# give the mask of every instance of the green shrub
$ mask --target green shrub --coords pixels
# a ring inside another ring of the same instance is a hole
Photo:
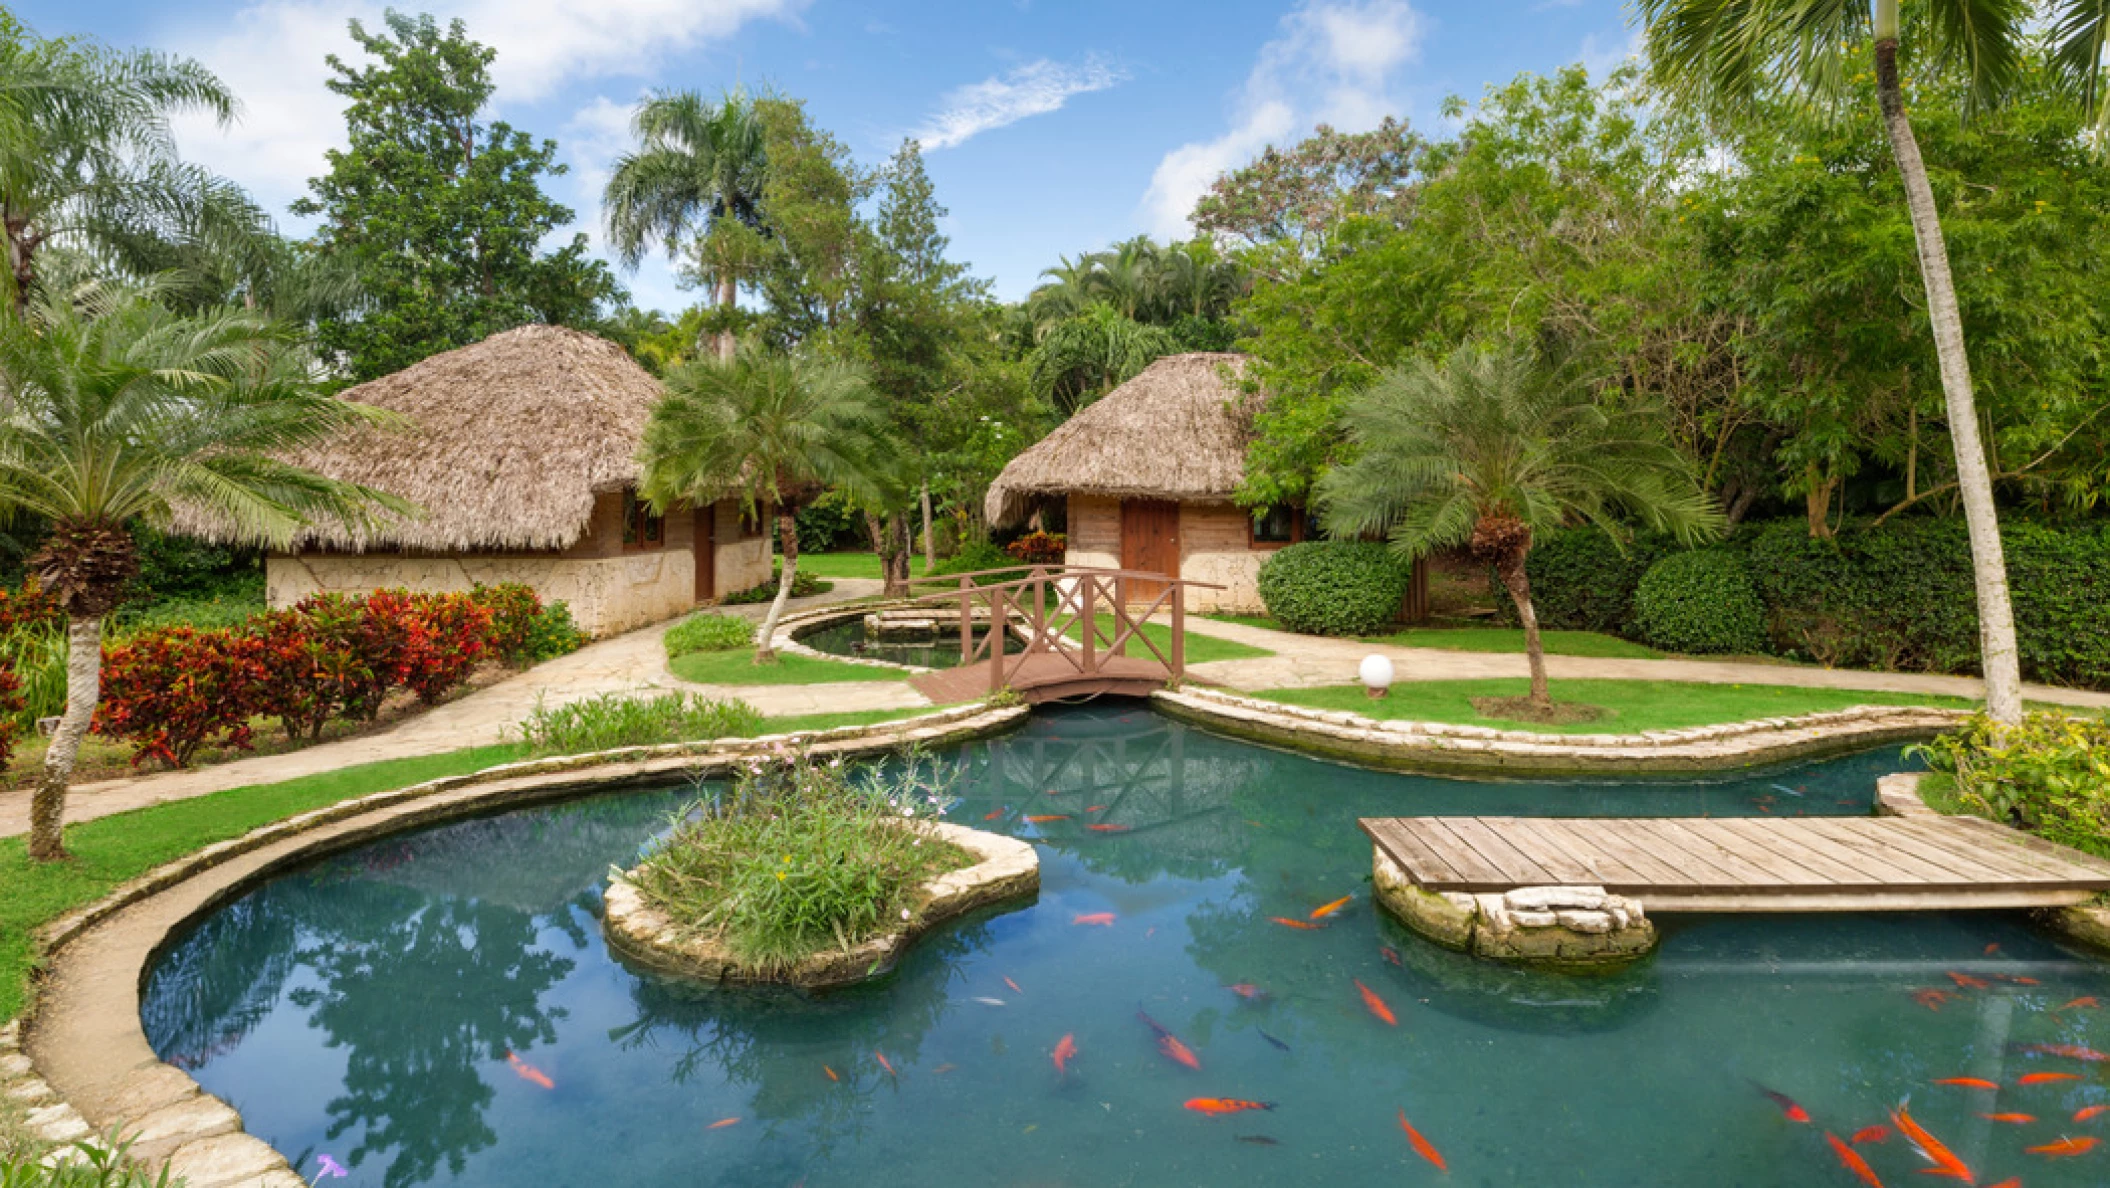
[[[490,586],[475,585],[470,597],[490,613],[491,619],[486,646],[508,664],[521,668],[574,651],[587,640],[572,619],[567,605],[559,599],[546,604],[532,587],[514,581]]]
[[[800,553],[830,552],[849,546],[865,543],[866,531],[862,514],[848,498],[836,492],[829,492],[799,508],[795,516],[796,534]]]
[[[2031,830],[2054,842],[2110,858],[2110,721],[2048,711],[2029,713],[2022,725],[1999,731],[1985,715],[1975,715],[1959,730],[1911,750],[1926,759],[1934,770],[1954,776],[1953,799],[1966,810],[2001,823]]]
[[[748,605],[769,602],[775,598],[781,576],[781,565],[769,581],[745,590],[722,596],[719,601],[721,605]],[[833,589],[833,584],[809,572],[802,570],[795,574],[792,591],[792,597],[805,597],[827,592]]]
[[[1395,619],[1400,611],[1411,567],[1383,544],[1369,542],[1313,541],[1288,546],[1275,552],[1258,570],[1258,591],[1270,615],[1288,630],[1309,634],[1340,636],[1375,634]]]
[[[1024,578],[1028,570],[1016,568],[1018,560],[990,541],[980,539],[964,543],[954,555],[939,562],[926,576],[945,576],[993,570],[1005,571],[987,580],[995,581],[1008,580],[1010,575]]]
[[[678,691],[652,696],[607,693],[552,708],[539,702],[520,726],[522,740],[538,755],[587,753],[620,748],[753,735],[761,728],[762,717],[752,706],[737,700],[717,700]]]
[[[1651,566],[1640,581],[1635,594],[1635,622],[1645,642],[1666,651],[1701,654],[1752,654],[1766,651],[1764,608],[1744,557],[1721,548],[1670,554]]]
[[[108,634],[115,638],[176,627],[190,627],[202,630],[240,629],[250,618],[267,610],[263,588],[259,585],[252,590],[238,590],[216,596],[198,597],[173,597],[125,606],[114,615]]]
[[[530,665],[571,653],[585,645],[590,638],[576,623],[565,600],[551,600],[543,605],[540,613],[530,619],[520,646],[518,663]]]
[[[1623,545],[1600,528],[1559,529],[1536,538],[1526,561],[1534,607],[1543,628],[1600,632],[1631,637],[1639,633],[1634,624],[1634,598],[1641,579],[1652,565],[1675,549],[1674,543],[1666,534],[1637,534]],[[1498,600],[1505,616],[1514,619],[1513,609],[1506,597]]]
[[[23,703],[16,720],[26,737],[38,718],[58,716],[64,712],[67,690],[68,635],[63,627],[47,624],[21,626],[0,635],[0,662],[9,668],[20,683],[17,691]]]
[[[70,1144],[75,1157],[48,1167],[40,1161],[57,1146],[25,1141],[0,1145],[0,1188],[181,1188],[182,1181],[174,1180],[166,1167],[156,1176],[129,1158],[129,1142],[109,1146],[102,1143],[83,1141]]]
[[[747,620],[736,616],[708,613],[699,613],[684,619],[668,631],[664,638],[665,649],[670,658],[696,652],[730,651],[750,646],[754,641],[755,625]]]
[[[914,890],[929,877],[972,864],[971,856],[916,827],[939,814],[948,790],[919,756],[896,765],[861,767],[855,776],[837,760],[823,766],[786,749],[775,760],[748,765],[728,791],[701,799],[681,816],[669,837],[639,865],[634,881],[643,895],[685,927],[721,939],[740,960],[762,970],[781,969],[815,953],[851,947],[872,936],[902,926],[914,916]]]

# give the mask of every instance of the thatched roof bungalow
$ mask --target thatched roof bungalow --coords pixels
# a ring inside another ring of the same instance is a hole
[[[1220,591],[1189,588],[1188,609],[1258,610],[1257,571],[1271,550],[1305,538],[1306,526],[1302,508],[1269,509],[1256,516],[1231,502],[1242,481],[1252,399],[1238,387],[1244,357],[1227,353],[1189,353],[1160,358],[1011,461],[990,487],[984,510],[991,525],[1006,526],[1025,521],[1037,504],[1060,500],[1067,507],[1067,564],[1151,571],[1224,586]]]
[[[290,551],[267,559],[270,605],[283,607],[319,591],[362,592],[386,586],[439,591],[517,580],[568,604],[583,629],[602,635],[663,619],[697,604],[769,579],[770,541],[758,525],[745,524],[732,501],[652,517],[635,497],[642,432],[661,385],[619,346],[576,330],[534,324],[500,333],[343,392],[341,398],[395,412],[408,428],[362,427],[292,459],[322,474],[389,492],[422,507],[424,515],[387,521],[371,533],[331,522],[308,526]],[[212,525],[179,523],[177,527],[212,536]]]

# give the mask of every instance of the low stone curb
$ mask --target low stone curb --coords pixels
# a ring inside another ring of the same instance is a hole
[[[1164,712],[1251,741],[1286,745],[1377,766],[1438,773],[1542,775],[1635,773],[1673,774],[1743,767],[1854,750],[1877,744],[1929,738],[1963,720],[1963,711],[1926,707],[1863,706],[1822,713],[1636,734],[1551,734],[1436,723],[1379,720],[1358,714],[1311,709],[1192,686],[1153,694],[1153,703]]]
[[[820,731],[642,747],[510,764],[347,801],[269,824],[163,865],[41,929],[36,940],[50,972],[25,1018],[0,1030],[0,1084],[27,1100],[50,1101],[29,1115],[38,1134],[61,1143],[113,1131],[136,1159],[199,1188],[302,1188],[306,1183],[274,1148],[242,1131],[241,1116],[186,1074],[152,1055],[138,1014],[138,995],[153,955],[193,920],[286,868],[384,835],[478,813],[648,782],[676,774],[718,775],[754,756],[794,742],[819,756],[868,754],[916,744],[960,741],[1006,730],[1029,714],[1027,707],[976,704],[893,722]],[[135,909],[145,913],[130,928],[117,916]]]
[[[661,974],[718,983],[791,985],[806,989],[831,989],[872,980],[888,974],[915,939],[938,925],[988,905],[1018,902],[1037,895],[1039,887],[1038,857],[1033,847],[1023,841],[940,821],[903,826],[920,829],[977,857],[976,864],[937,876],[920,886],[908,920],[896,929],[847,949],[818,954],[779,974],[765,975],[741,966],[723,943],[680,926],[664,911],[649,904],[630,879],[631,871],[612,877],[604,896],[603,930],[612,952]]]
[[[927,667],[861,657],[851,657],[822,652],[804,644],[793,635],[796,630],[828,625],[841,620],[855,618],[861,621],[866,615],[888,609],[899,609],[913,604],[898,600],[818,608],[780,619],[770,640],[770,647],[777,652],[830,662],[896,671],[908,676],[935,671]]]

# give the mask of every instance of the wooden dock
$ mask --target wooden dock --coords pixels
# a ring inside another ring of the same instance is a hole
[[[1360,819],[1359,826],[1414,883],[1430,891],[1499,892],[1535,885],[1589,885],[1636,900],[1650,912],[1781,912],[2006,909],[2077,904],[2110,887],[2110,863],[1971,817],[1621,818],[1413,817]]]

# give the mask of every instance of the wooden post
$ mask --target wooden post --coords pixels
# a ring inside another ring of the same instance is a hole
[[[1118,641],[1123,626],[1129,601],[1126,576],[1116,576],[1114,580],[1113,617],[1113,637]],[[1123,641],[1112,649],[1112,656],[1126,657],[1126,645]]]
[[[1005,688],[1004,655],[1001,648],[992,648],[990,692],[993,696]],[[992,630],[995,624],[1005,621],[1003,589],[999,586],[990,590],[990,602]]]
[[[1172,607],[1171,622],[1170,659],[1172,679],[1177,681],[1182,677],[1184,666],[1184,601],[1182,584],[1175,580],[1171,587],[1171,601]]]
[[[963,665],[971,662],[974,654],[971,615],[972,581],[963,575],[959,580],[960,597],[959,610],[959,635],[961,651],[961,661]]]
[[[1082,625],[1083,667],[1085,674],[1097,672],[1096,647],[1096,632],[1094,608],[1097,577],[1087,574],[1081,578],[1079,620]]]

